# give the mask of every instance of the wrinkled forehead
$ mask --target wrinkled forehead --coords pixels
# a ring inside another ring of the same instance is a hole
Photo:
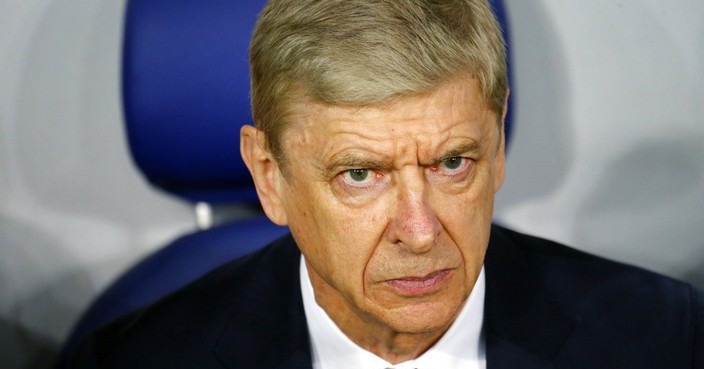
[[[485,132],[488,128],[495,132],[496,114],[489,109],[479,89],[477,81],[471,78],[459,78],[445,82],[430,92],[398,97],[379,104],[359,106],[331,104],[313,101],[309,99],[297,99],[291,103],[288,127],[282,137],[284,152],[288,151],[287,141],[324,143],[342,136],[362,141],[367,140],[391,145],[390,141],[411,138],[421,142],[443,142],[451,139],[454,134],[481,140],[488,138]]]

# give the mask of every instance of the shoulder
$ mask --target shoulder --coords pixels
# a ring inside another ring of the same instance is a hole
[[[634,266],[600,257],[542,238],[524,234],[501,227],[495,226],[492,230],[492,236],[498,243],[509,244],[515,249],[514,253],[525,260],[546,284],[551,289],[564,293],[577,294],[582,293],[584,297],[593,296],[585,293],[598,293],[599,295],[628,296],[640,295],[644,297],[651,295],[660,299],[686,299],[699,292],[688,284],[669,277]]]
[[[661,358],[687,358],[690,364],[704,365],[704,293],[686,283],[637,267],[609,260],[580,251],[555,242],[495,226],[492,230],[492,239],[489,253],[495,259],[502,260],[493,269],[524,267],[527,272],[520,277],[529,276],[540,284],[540,290],[566,315],[572,317],[575,325],[565,352],[569,352],[570,347],[576,352],[587,352],[592,349],[615,363],[630,357],[652,358],[655,363]],[[504,286],[511,282],[504,280]]]
[[[220,337],[234,319],[242,320],[253,319],[278,306],[264,301],[275,287],[295,278],[300,255],[292,239],[288,236],[274,242],[261,250],[239,259],[226,263],[190,284],[160,300],[121,317],[100,329],[85,340],[77,356],[82,360],[86,357],[91,357],[98,362],[110,363],[110,367],[124,367],[129,363],[134,368],[164,367],[168,364],[178,367],[188,367],[193,365],[192,358],[214,358],[212,352]]]

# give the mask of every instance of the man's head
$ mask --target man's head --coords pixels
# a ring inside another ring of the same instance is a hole
[[[358,344],[383,356],[384,348],[397,335],[437,338],[450,326],[472,289],[483,264],[490,228],[494,195],[504,180],[504,164],[502,124],[507,93],[503,40],[488,5],[481,1],[399,0],[272,0],[262,13],[252,40],[253,112],[257,128],[249,126],[242,129],[242,155],[252,173],[264,210],[275,223],[288,225],[307,262],[317,301],[343,331]]]

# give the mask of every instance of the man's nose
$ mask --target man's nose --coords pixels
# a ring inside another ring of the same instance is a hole
[[[401,186],[398,193],[395,215],[390,224],[390,235],[393,237],[394,241],[405,245],[410,252],[417,253],[424,253],[429,251],[435,243],[441,231],[442,227],[435,213],[427,201],[427,197],[425,191],[425,185],[404,186]]]

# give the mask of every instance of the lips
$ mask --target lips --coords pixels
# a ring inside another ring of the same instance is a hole
[[[429,294],[435,292],[440,289],[449,278],[452,272],[450,269],[440,270],[441,271],[434,272],[422,277],[409,277],[387,280],[385,283],[402,295],[415,296]]]

